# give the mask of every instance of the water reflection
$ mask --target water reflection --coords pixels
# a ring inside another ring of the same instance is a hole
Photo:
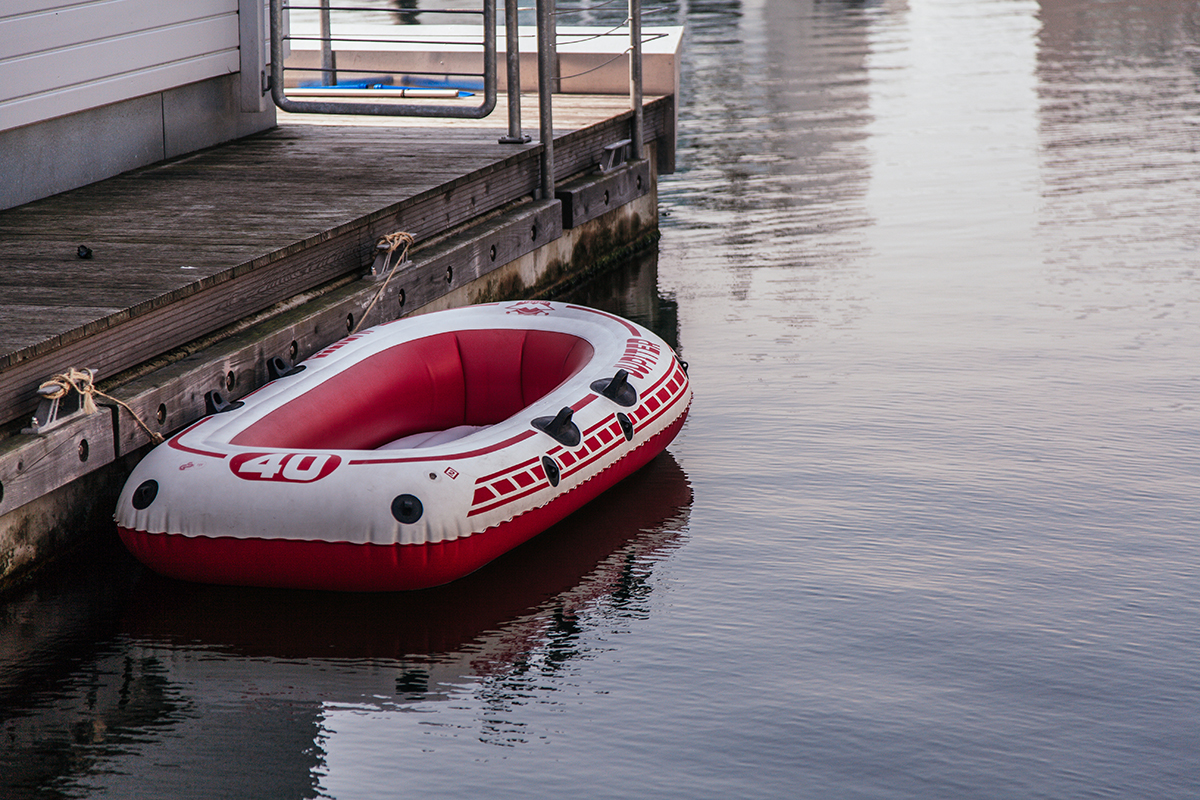
[[[110,639],[117,628],[124,602],[140,571],[110,536],[107,546],[92,545],[36,587],[20,596],[3,598],[0,611],[0,797],[63,797],[63,776],[87,772],[131,739],[131,730],[160,718],[163,709],[178,707],[167,694],[156,665],[142,663],[105,649],[102,643]],[[72,698],[65,706],[60,698]]]
[[[184,584],[144,573],[132,592],[119,581],[94,580],[92,587],[47,596],[48,589],[9,605],[0,638],[6,658],[0,797],[80,797],[102,790],[121,797],[180,796],[163,788],[185,780],[187,796],[315,797],[342,715],[397,711],[472,693],[481,705],[475,736],[509,746],[521,738],[505,723],[503,710],[589,651],[582,632],[613,629],[648,615],[649,576],[685,530],[692,496],[686,475],[668,452],[550,532],[459,582],[418,593],[365,595],[259,590]],[[54,628],[63,608],[86,618]],[[38,632],[23,648],[13,646],[30,627]],[[137,574],[125,560],[119,568]]]
[[[682,469],[668,452],[641,472],[553,530],[464,579],[442,587],[416,592],[381,594],[351,594],[253,589],[181,583],[146,574],[132,595],[120,632],[140,644],[172,648],[199,647],[212,654],[285,660],[332,659],[351,661],[381,660],[412,665],[445,664],[451,654],[466,654],[467,673],[499,669],[510,660],[504,651],[531,649],[553,625],[554,614],[570,616],[602,597],[607,610],[619,615],[640,613],[636,603],[640,565],[653,562],[684,528],[691,491]],[[419,695],[420,677],[403,669],[394,689],[404,695]]]
[[[679,352],[681,347],[679,334],[678,303],[673,294],[660,291],[658,276],[658,251],[653,249],[635,256],[588,280],[582,284],[562,293],[557,299],[567,302],[577,303],[618,314],[648,328]]]
[[[1190,0],[1168,0],[1147,4],[1096,4],[1074,0],[1042,0],[1037,65],[1042,188],[1045,210],[1039,236],[1055,270],[1053,279],[1071,287],[1077,312],[1096,315],[1142,300],[1139,296],[1113,297],[1109,281],[1084,281],[1098,269],[1113,279],[1131,278],[1139,293],[1146,293],[1164,315],[1177,316],[1181,310],[1172,306],[1176,294],[1166,286],[1191,276],[1200,239],[1200,218],[1177,212],[1181,201],[1188,204],[1195,175],[1198,125],[1196,87],[1200,66],[1195,44],[1200,38],[1200,7]]]
[[[659,187],[664,229],[687,266],[687,277],[671,288],[683,299],[726,298],[713,312],[730,324],[764,318],[780,326],[778,344],[791,348],[810,330],[848,325],[863,312],[856,272],[871,219],[864,201],[872,169],[866,140],[871,119],[868,73],[868,36],[881,11],[873,4],[803,0],[746,5],[736,0],[693,0],[687,6],[687,48],[711,55],[683,60],[679,137],[681,165],[687,179],[665,178]],[[723,368],[764,356],[758,341],[731,346],[727,336],[715,325],[708,328]],[[735,388],[733,383],[704,390]]]

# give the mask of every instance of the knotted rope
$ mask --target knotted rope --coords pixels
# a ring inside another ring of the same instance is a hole
[[[151,430],[135,411],[126,403],[97,389],[94,384],[92,371],[69,368],[66,372],[55,375],[39,387],[39,395],[51,400],[61,399],[73,390],[81,395],[81,410],[86,414],[94,414],[97,410],[95,397],[100,397],[116,404],[128,412],[154,443],[160,443],[165,440],[162,435]]]
[[[381,238],[377,244],[377,249],[386,249],[384,264],[385,270],[394,252],[399,249],[401,253],[392,266],[376,294],[361,315],[358,322],[350,333],[356,333],[385,291],[390,281],[400,265],[405,262],[409,250],[415,242],[414,236],[406,232],[394,232]]]

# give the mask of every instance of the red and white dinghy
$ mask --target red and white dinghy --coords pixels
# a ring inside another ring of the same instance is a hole
[[[238,407],[206,417],[157,447],[138,464],[122,492],[115,515],[122,540],[136,557],[159,574],[196,582],[356,591],[408,590],[438,585],[464,576],[554,524],[648,462],[671,442],[685,421],[692,395],[685,367],[664,340],[628,320],[585,307],[538,300],[468,307],[399,320],[342,339],[250,395]]]

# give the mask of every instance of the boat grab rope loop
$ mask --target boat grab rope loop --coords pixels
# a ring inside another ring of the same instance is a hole
[[[401,250],[400,254],[395,260],[375,295],[361,315],[351,334],[356,333],[385,291],[388,284],[397,270],[406,260],[409,250],[416,241],[410,233],[398,231],[382,237],[377,244],[377,249],[386,250],[385,265],[392,260],[393,253],[397,250]]]
[[[63,398],[72,390],[81,395],[81,410],[88,415],[97,412],[96,397],[111,401],[127,411],[155,444],[163,442],[165,438],[160,434],[151,430],[136,412],[125,402],[103,392],[95,387],[93,373],[89,370],[82,370],[71,367],[65,372],[53,376],[39,387],[39,394],[47,399],[53,400]]]

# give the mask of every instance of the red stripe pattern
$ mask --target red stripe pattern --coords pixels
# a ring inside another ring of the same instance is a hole
[[[532,459],[477,479],[469,517],[496,510],[552,487],[540,460]],[[557,445],[547,452],[560,466],[561,479],[565,480],[593,465],[614,455],[626,442],[615,412],[583,432],[580,446],[572,449]],[[688,380],[677,360],[670,372],[642,394],[640,403],[628,415],[634,427],[636,440],[638,431],[651,426],[675,407],[684,396]]]

